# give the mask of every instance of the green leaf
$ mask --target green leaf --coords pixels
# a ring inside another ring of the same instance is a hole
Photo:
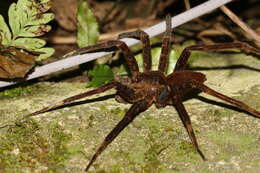
[[[14,39],[12,46],[23,48],[29,50],[35,51],[35,50],[43,47],[46,43],[47,42],[41,39],[35,38],[19,38],[15,40]]]
[[[43,60],[49,57],[54,54],[55,50],[56,49],[46,47],[44,48],[36,49],[33,51],[40,52],[42,53],[37,57],[37,59],[35,60],[39,61]]]
[[[54,14],[52,13],[44,13],[46,14],[42,14],[39,18],[36,18],[36,15],[33,20],[29,21],[28,22],[26,25],[26,26],[37,25],[45,24],[49,22],[54,19]]]
[[[85,0],[78,0],[78,4],[77,21],[77,43],[80,48],[85,47],[89,45],[95,44],[97,42],[99,35],[98,28],[98,24],[94,15]]]
[[[44,4],[49,2],[49,0],[40,0],[40,3]]]
[[[20,24],[19,20],[16,19],[20,17],[18,16],[17,11],[17,7],[15,3],[12,3],[9,8],[8,12],[9,20],[9,24],[12,31],[13,36],[16,35],[18,35],[20,28]]]
[[[7,45],[10,44],[11,40],[11,36],[12,36],[10,31],[7,25],[4,20],[3,16],[1,14],[0,17],[0,40],[3,45]]]
[[[169,62],[166,74],[169,74],[173,72],[174,68],[179,57],[179,55],[177,51],[173,49],[172,49],[170,54],[169,57]]]
[[[38,25],[34,26],[29,26],[22,29],[19,35],[19,37],[33,37],[40,36],[51,30],[51,26],[47,25]]]
[[[30,6],[32,6],[32,1],[30,0],[18,0],[17,3],[17,11],[16,9],[17,16],[16,20],[20,23],[20,28],[23,28],[28,20],[29,15],[32,11],[33,7],[32,9],[29,9]],[[19,32],[17,33],[18,35],[13,35],[14,39],[15,38],[19,35]]]
[[[89,71],[88,73],[92,78],[92,79],[87,85],[87,87],[99,87],[101,85],[110,81],[114,78],[114,74],[108,65],[102,64],[99,64],[95,65],[93,70]]]
[[[44,13],[49,10],[51,6],[49,5],[51,4],[50,0],[18,0],[17,3],[12,3],[9,8],[8,12],[10,28],[12,32],[12,35],[10,31],[2,16],[0,16],[0,34],[2,40],[2,44],[8,46],[12,46],[25,49],[30,52],[31,51],[39,50],[45,55],[39,55],[38,59],[42,59],[53,54],[53,49],[48,48],[44,49],[43,47],[46,43],[45,41],[37,38],[31,38],[33,37],[37,37],[42,35],[51,30],[51,26],[47,25],[46,24],[55,18],[53,13]]]

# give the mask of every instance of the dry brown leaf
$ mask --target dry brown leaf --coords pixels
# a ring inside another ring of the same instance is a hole
[[[0,46],[0,78],[5,79],[15,79],[24,78],[32,69],[35,65],[35,59],[36,57],[32,55],[21,49],[18,49],[14,47],[5,47],[1,45]]]

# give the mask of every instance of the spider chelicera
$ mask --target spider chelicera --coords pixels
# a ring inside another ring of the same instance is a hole
[[[195,72],[186,70],[187,61],[190,55],[192,50],[205,51],[212,50],[210,51],[229,49],[233,48],[240,49],[248,53],[252,53],[260,55],[260,51],[252,47],[245,43],[240,42],[216,44],[212,45],[197,45],[186,47],[181,54],[172,73],[168,75],[165,74],[167,68],[169,55],[171,50],[171,17],[166,17],[166,31],[163,37],[162,43],[162,47],[159,66],[157,71],[151,71],[151,48],[148,34],[141,30],[119,34],[119,38],[124,38],[128,37],[142,40],[143,48],[144,72],[140,72],[136,61],[133,54],[125,43],[119,40],[114,40],[108,41],[84,48],[79,49],[78,52],[83,53],[90,52],[94,52],[106,49],[116,48],[122,51],[127,65],[130,71],[130,77],[117,76],[114,80],[95,89],[70,97],[50,106],[44,108],[29,115],[32,116],[51,110],[75,100],[103,92],[113,88],[117,90],[116,97],[117,100],[133,104],[122,119],[106,137],[93,156],[85,169],[86,172],[96,159],[117,136],[120,132],[132,122],[136,116],[148,109],[153,104],[155,104],[156,108],[162,108],[170,105],[175,107],[194,147],[202,158],[204,161],[206,159],[199,147],[192,127],[190,118],[182,102],[184,97],[194,90],[198,90],[223,100],[242,110],[243,110],[253,115],[258,118],[260,118],[260,112],[239,101],[217,92],[203,84],[206,80],[206,76],[199,72]]]

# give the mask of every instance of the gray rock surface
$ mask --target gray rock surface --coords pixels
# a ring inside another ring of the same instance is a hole
[[[226,104],[220,105],[211,102],[223,103],[222,101],[202,93],[200,96],[208,99],[191,99],[185,102],[185,106],[190,115],[200,147],[208,160],[204,162],[192,147],[186,132],[174,108],[169,106],[159,110],[154,107],[139,115],[131,125],[125,129],[101,155],[88,172],[105,173],[170,173],[174,172],[201,173],[260,173],[260,120],[246,113],[231,109]],[[82,172],[93,154],[106,135],[124,115],[130,105],[117,103],[113,98],[97,100],[95,98],[113,94],[113,89],[111,91],[80,101],[75,104],[34,117],[28,122],[16,127],[0,129],[0,172]],[[192,63],[192,67],[204,67],[197,69],[207,75],[208,80],[206,84],[210,87],[224,94],[242,101],[260,111],[260,62],[258,58],[238,53],[206,53]],[[1,96],[0,119],[0,125],[16,120],[30,113],[70,96],[86,91],[85,84],[79,83],[55,83],[41,82],[21,89],[25,93],[12,96]]]

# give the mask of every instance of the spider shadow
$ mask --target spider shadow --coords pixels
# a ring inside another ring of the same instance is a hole
[[[184,97],[183,101],[186,101],[192,98],[195,99],[199,100],[206,103],[213,105],[217,105],[217,106],[229,109],[237,112],[244,113],[257,118],[256,116],[244,110],[238,108],[238,107],[228,104],[224,102],[217,101],[204,97],[203,97],[197,94],[201,93],[201,91],[197,90],[192,91],[189,95],[190,96]]]
[[[51,109],[45,112],[50,112],[56,110],[62,109],[66,107],[71,107],[80,105],[85,104],[96,102],[99,102],[104,101],[108,99],[114,98],[115,96],[115,94],[111,94],[107,95],[91,99],[81,100],[83,101],[78,101],[62,105],[55,108]]]
[[[215,105],[229,109],[233,110],[237,112],[244,113],[256,118],[257,118],[256,116],[244,110],[238,108],[232,105],[227,104],[222,102],[220,102],[206,98],[201,96],[196,96],[198,97],[194,97],[199,100],[210,104]]]

